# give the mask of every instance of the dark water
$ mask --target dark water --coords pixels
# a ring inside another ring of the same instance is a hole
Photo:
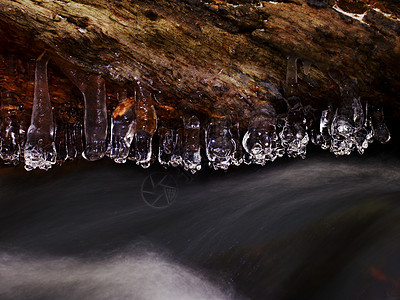
[[[172,170],[167,171],[177,185],[177,197],[169,207],[162,209],[151,208],[142,198],[141,189],[147,176],[165,170],[155,167],[143,170],[131,164],[117,165],[107,161],[97,163],[74,163],[46,172],[35,171],[28,173],[19,168],[0,169],[0,299],[400,299],[400,160],[395,154],[384,154],[361,157],[355,156],[336,159],[330,155],[317,154],[303,160],[288,160],[261,168],[251,167],[227,173],[206,171],[195,177]]]

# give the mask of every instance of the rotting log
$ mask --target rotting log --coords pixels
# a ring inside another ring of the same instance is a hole
[[[68,99],[76,97],[76,92],[69,96],[71,86],[60,70],[64,64],[71,64],[85,71],[102,75],[106,78],[112,107],[116,105],[115,92],[121,87],[139,83],[153,95],[158,115],[163,119],[174,118],[179,115],[196,113],[202,122],[214,114],[230,115],[245,127],[253,109],[265,102],[273,103],[279,111],[285,97],[284,85],[288,55],[313,63],[308,77],[299,73],[298,94],[304,103],[323,110],[329,102],[336,103],[340,100],[339,85],[327,74],[334,72],[357,81],[359,95],[364,102],[385,104],[388,120],[398,120],[400,85],[400,5],[389,1],[312,0],[266,1],[234,0],[203,1],[197,0],[144,1],[68,0],[49,1],[35,0],[0,0],[0,50],[18,53],[26,57],[36,58],[45,48],[52,58],[50,88],[56,102],[63,103]],[[364,14],[362,21],[347,16],[342,12]]]

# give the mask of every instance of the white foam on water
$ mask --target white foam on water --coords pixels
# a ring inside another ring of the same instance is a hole
[[[1,251],[0,256],[0,299],[107,299],[170,300],[183,299],[187,300],[206,299],[234,299],[234,293],[226,287],[224,288],[212,283],[199,273],[153,252],[128,254],[119,255],[101,260],[89,261],[81,258],[57,257],[43,257],[32,255],[20,255]]]

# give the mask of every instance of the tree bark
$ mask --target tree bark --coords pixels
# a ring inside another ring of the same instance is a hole
[[[321,109],[329,102],[338,102],[340,97],[338,81],[332,80],[328,74],[334,73],[357,81],[359,94],[364,101],[386,103],[389,117],[397,118],[399,109],[400,75],[400,37],[399,6],[386,1],[374,1],[374,7],[367,1],[345,1],[293,0],[273,2],[265,1],[235,0],[204,1],[198,0],[161,0],[157,1],[97,0],[93,1],[77,0],[44,1],[40,0],[0,0],[0,30],[3,48],[12,47],[26,53],[39,53],[45,48],[61,68],[64,63],[69,63],[85,71],[100,74],[112,85],[127,85],[138,82],[154,95],[158,108],[172,105],[180,115],[195,112],[203,119],[215,114],[230,114],[245,127],[252,110],[259,104],[267,102],[274,104],[279,109],[285,96],[284,85],[286,74],[287,56],[294,56],[312,64],[311,70],[307,76],[300,73],[297,92],[303,101]],[[345,15],[342,11],[366,14],[361,21]]]

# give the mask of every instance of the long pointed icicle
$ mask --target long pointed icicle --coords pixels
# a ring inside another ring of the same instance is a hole
[[[29,127],[24,151],[25,169],[29,171],[36,168],[47,170],[54,164],[56,163],[56,151],[54,141],[54,127],[52,109],[48,87],[47,68],[49,57],[44,53],[37,59],[36,64],[35,77],[34,98],[32,110],[31,123]]]
[[[71,68],[66,68],[65,73],[80,90],[83,94],[85,106],[84,121],[84,129],[86,145],[82,155],[87,161],[95,161],[103,158],[107,150],[106,143],[108,122],[107,121],[106,98],[106,93],[105,80],[100,75],[88,74],[83,73]]]

